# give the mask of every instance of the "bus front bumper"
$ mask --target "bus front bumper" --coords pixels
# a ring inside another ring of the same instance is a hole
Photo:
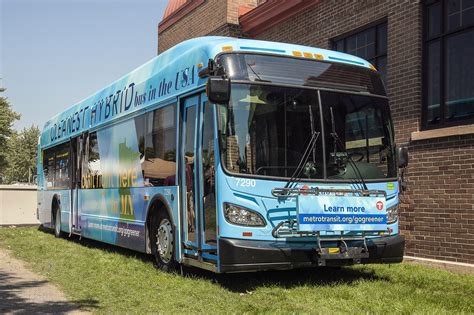
[[[231,272],[256,271],[274,269],[288,269],[320,266],[320,262],[316,248],[316,242],[286,241],[261,241],[221,238],[219,241],[220,263],[220,273]],[[369,257],[360,259],[360,263],[364,264],[379,263],[398,263],[402,262],[403,258],[405,239],[403,235],[397,235],[393,236],[367,239],[367,247],[369,251]],[[354,259],[331,259],[325,261],[325,265],[330,266],[353,265]],[[354,246],[360,246],[360,244],[352,243],[348,242],[349,247]]]

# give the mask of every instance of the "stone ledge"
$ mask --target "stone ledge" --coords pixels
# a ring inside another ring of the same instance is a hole
[[[454,136],[470,134],[474,134],[474,124],[469,125],[458,126],[422,131],[411,132],[411,141],[416,141],[430,139],[439,138],[443,137]]]

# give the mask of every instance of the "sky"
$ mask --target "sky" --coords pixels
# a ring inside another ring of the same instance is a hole
[[[0,87],[7,88],[4,93],[14,110],[21,114],[21,119],[15,123],[14,127],[19,130],[36,124],[41,129],[46,121],[57,113],[85,98],[156,56],[157,52],[157,26],[163,15],[168,0],[0,0]]]

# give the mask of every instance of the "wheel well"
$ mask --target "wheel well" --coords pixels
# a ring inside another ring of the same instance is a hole
[[[169,217],[172,224],[175,225],[172,218],[171,213],[167,204],[162,198],[158,197],[152,200],[147,214],[146,223],[146,253],[152,253],[152,242],[155,242],[154,238],[155,236],[150,232],[152,229],[153,220],[156,215],[162,211],[168,214],[168,218]]]

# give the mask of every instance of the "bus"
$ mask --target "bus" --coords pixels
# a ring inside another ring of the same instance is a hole
[[[166,271],[174,270],[179,266],[192,266],[219,273],[376,263],[399,263],[403,260],[404,238],[399,232],[398,215],[403,181],[401,174],[408,161],[407,148],[396,147],[389,105],[382,77],[368,61],[344,53],[292,44],[222,37],[200,37],[180,43],[111,84],[53,117],[45,123],[38,145],[38,197],[37,216],[43,226],[52,229],[57,237],[76,235],[153,255],[159,268]]]

